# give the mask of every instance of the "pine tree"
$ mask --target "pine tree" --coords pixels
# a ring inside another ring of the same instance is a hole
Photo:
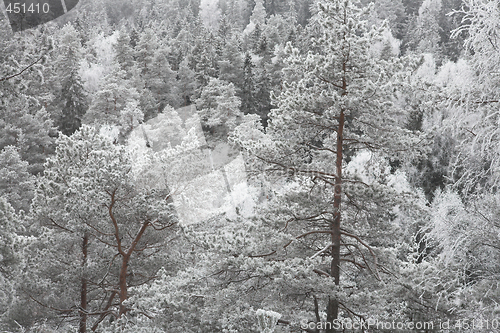
[[[189,67],[195,71],[196,79],[198,86],[197,96],[199,96],[201,88],[207,85],[211,77],[217,77],[218,68],[217,67],[217,58],[215,50],[211,42],[211,35],[208,33],[202,33],[194,42],[194,46],[191,50],[187,58],[189,59]]]
[[[44,107],[54,96],[54,87],[47,83],[50,70],[50,64],[53,60],[51,52],[54,48],[54,40],[45,33],[37,31],[32,34],[19,35],[0,41],[0,150],[9,145],[16,147],[22,159],[29,163],[28,169],[30,173],[37,174],[42,171],[45,159],[52,151],[53,137],[56,133],[50,116]]]
[[[175,84],[176,74],[172,69],[167,58],[167,49],[158,39],[152,29],[147,29],[141,36],[139,43],[136,48],[137,50],[137,64],[141,79],[145,88],[149,90],[154,98],[157,105],[157,112],[161,112],[167,104],[177,108],[181,103],[179,99]]]
[[[63,105],[62,114],[57,122],[59,130],[66,135],[70,135],[80,128],[84,116],[88,108],[88,104],[85,92],[79,76],[77,72],[72,72],[68,78],[64,83],[62,88],[60,94],[65,97],[65,102]]]
[[[240,90],[244,89],[243,76],[243,60],[241,49],[241,42],[236,34],[229,39],[227,41],[222,50],[221,60],[218,61],[219,73],[218,78],[232,83]]]
[[[0,146],[2,149],[7,146],[14,146],[18,148],[21,158],[29,163],[28,170],[31,174],[38,174],[42,172],[45,160],[53,151],[54,140],[53,136],[55,132],[50,116],[43,108],[32,115],[25,107],[20,109],[13,109],[15,113],[2,110],[4,112],[0,121]]]
[[[392,33],[396,38],[401,39],[403,38],[406,20],[405,12],[405,8],[402,0],[391,1],[389,0],[378,0],[373,2],[374,4],[374,13],[372,13],[376,15],[375,21],[378,21],[378,25],[382,20],[387,20],[390,27]],[[367,6],[370,2],[370,1],[363,0],[362,3]]]
[[[105,318],[113,314],[118,318],[128,315],[129,287],[134,284],[142,284],[154,279],[154,274],[161,264],[158,249],[166,244],[169,229],[176,224],[168,198],[168,191],[159,184],[140,185],[145,170],[138,170],[132,166],[130,156],[123,146],[113,144],[109,139],[100,135],[97,129],[83,125],[72,137],[63,136],[59,139],[56,155],[48,160],[44,175],[37,184],[32,210],[41,233],[33,250],[26,274],[25,290],[31,292],[40,303],[67,317],[79,319],[81,333],[85,332],[88,325],[95,330]],[[44,284],[37,287],[37,280]]]
[[[217,30],[220,18],[221,13],[218,5],[219,1],[217,0],[201,0],[199,10],[199,16],[205,27],[209,30],[213,30],[213,31]]]
[[[265,25],[267,16],[266,11],[263,4],[263,0],[255,0],[255,5],[252,11],[252,14],[249,20],[255,24],[255,26],[259,25],[262,27]]]
[[[264,126],[267,126],[268,116],[271,109],[271,84],[268,72],[267,72],[266,68],[259,68],[256,79],[255,100],[256,107],[257,113],[261,118]]]
[[[235,88],[233,84],[215,78],[211,78],[207,86],[203,88],[199,99],[196,100],[197,109],[202,121],[202,125],[209,129],[212,135],[221,130],[223,138],[230,131],[235,128],[241,119],[242,114],[240,110],[241,101],[236,95]]]
[[[85,123],[90,124],[97,124],[102,125],[106,124],[111,125],[119,125],[120,113],[125,107],[129,101],[135,100],[139,100],[139,94],[134,86],[133,81],[126,79],[127,73],[122,70],[115,70],[106,76],[103,84],[101,88],[96,94],[85,117]]]
[[[4,316],[12,307],[16,296],[15,287],[15,276],[20,256],[19,250],[18,238],[18,232],[21,230],[19,218],[12,207],[4,197],[0,195],[0,293],[2,296],[0,300],[2,307],[0,310],[0,316],[4,317]],[[0,327],[4,326],[2,322]]]
[[[364,151],[377,157],[378,164],[398,151],[401,158],[423,148],[419,135],[404,129],[404,120],[399,116],[403,113],[396,105],[394,92],[401,77],[398,71],[401,67],[395,59],[387,61],[374,57],[369,46],[381,36],[382,29],[367,29],[364,19],[366,13],[350,1],[338,0],[323,0],[317,2],[313,23],[318,32],[313,51],[303,55],[288,44],[283,90],[272,103],[277,107],[269,113],[269,126],[264,134],[256,126],[242,125],[235,130],[235,139],[262,163],[272,170],[278,169],[292,179],[297,179],[297,189],[280,201],[283,209],[278,210],[277,216],[285,215],[278,226],[290,231],[303,247],[296,254],[305,251],[310,258],[322,257],[321,265],[310,273],[324,278],[325,288],[311,299],[311,306],[318,313],[320,304],[325,304],[326,321],[331,323],[342,313],[365,313],[376,309],[353,299],[352,305],[343,292],[342,281],[361,290],[365,288],[384,288],[376,282],[381,276],[384,265],[393,266],[396,258],[388,254],[398,247],[391,237],[399,229],[391,221],[390,207],[399,204],[388,175],[372,170],[373,179],[369,181],[346,167],[348,150]],[[333,328],[327,328],[325,332],[334,332]],[[270,253],[279,253],[277,248]],[[363,275],[362,279],[352,278]]]
[[[34,194],[34,176],[28,172],[28,162],[22,160],[16,148],[12,146],[7,146],[0,151],[0,196],[4,197],[16,211],[23,210],[28,213],[29,207]]]
[[[183,106],[191,105],[192,99],[198,86],[196,79],[195,72],[189,67],[187,59],[184,59],[180,64],[178,72],[177,83],[177,89],[179,93],[183,100]]]
[[[138,67],[142,75],[148,75],[152,69],[152,65],[156,54],[160,45],[157,37],[154,31],[148,28],[143,31],[139,36],[139,40],[135,48],[136,52]]]
[[[121,69],[127,72],[133,67],[135,63],[134,56],[134,51],[131,40],[129,34],[123,26],[119,32],[119,35],[117,39],[115,44],[113,45],[116,53],[116,60],[121,67]]]
[[[271,15],[268,20],[263,33],[266,37],[266,41],[268,44],[268,50],[273,51],[276,45],[283,44],[283,45],[288,41],[288,37],[292,32],[295,28],[296,22],[294,18],[290,18],[286,19],[281,15]]]
[[[417,47],[417,51],[433,53],[434,55],[438,55],[440,43],[440,34],[439,17],[442,6],[441,0],[425,0],[419,9],[419,15],[417,19],[417,28],[418,34],[416,37]]]

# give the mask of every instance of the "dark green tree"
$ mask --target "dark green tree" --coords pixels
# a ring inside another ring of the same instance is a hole
[[[243,67],[243,84],[241,90],[240,96],[241,102],[241,111],[245,114],[252,113],[256,113],[256,106],[254,102],[255,85],[254,83],[253,68],[255,67],[252,61],[250,53],[246,52]]]
[[[68,23],[61,31],[61,35],[60,44],[58,50],[58,56],[55,62],[57,77],[53,79],[59,81],[60,89],[57,94],[55,99],[57,111],[57,117],[56,124],[59,130],[66,135],[70,135],[76,131],[82,124],[82,119],[88,108],[88,103],[87,98],[79,72],[80,63],[82,56],[82,51],[78,33],[72,25]]]

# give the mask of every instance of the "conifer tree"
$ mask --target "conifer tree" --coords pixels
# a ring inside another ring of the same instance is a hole
[[[343,292],[343,283],[363,290],[367,284],[374,288],[384,272],[395,258],[389,254],[399,246],[392,240],[398,228],[391,222],[390,207],[396,204],[396,196],[386,176],[376,176],[373,181],[365,181],[346,169],[347,151],[369,151],[383,159],[396,154],[402,158],[424,148],[422,138],[404,129],[403,112],[396,106],[394,92],[402,75],[398,72],[402,66],[394,59],[386,61],[371,54],[370,45],[381,37],[382,28],[369,30],[364,19],[366,12],[348,0],[321,0],[316,3],[316,12],[312,23],[318,33],[314,41],[314,52],[302,53],[288,45],[283,90],[272,103],[277,107],[269,113],[269,124],[265,133],[260,132],[257,125],[242,125],[235,130],[235,140],[272,171],[278,169],[300,179],[297,191],[290,195],[289,214],[279,211],[290,219],[282,219],[281,228],[297,231],[295,239],[300,239],[303,249],[312,258],[323,257],[322,265],[311,272],[324,278],[324,283],[336,285],[330,292],[319,293],[311,301],[316,312],[321,311],[318,306],[324,303],[327,323],[337,319],[340,313],[364,313],[363,304],[353,300],[352,304]],[[335,331],[331,326],[325,332]],[[361,274],[363,279],[352,278]],[[279,251],[276,247],[270,256]],[[363,273],[354,273],[360,269]]]
[[[34,176],[28,172],[28,162],[22,160],[16,148],[12,146],[6,146],[0,152],[0,196],[4,197],[16,211],[23,210],[27,213],[34,193]]]
[[[215,0],[200,0],[199,14],[200,18],[204,25],[208,30],[212,30],[214,31],[218,29],[219,19],[220,21],[220,16],[219,1]]]
[[[262,27],[265,25],[266,21],[267,13],[266,15],[266,10],[263,4],[263,0],[255,0],[255,5],[252,11],[252,14],[249,20],[255,24],[255,26],[259,25]]]
[[[265,67],[263,68],[259,68],[256,75],[255,103],[256,105],[257,113],[261,118],[264,125],[267,125],[268,115],[272,107],[271,102],[271,84],[270,80],[269,75]]]
[[[87,99],[79,73],[80,63],[82,55],[82,51],[79,38],[77,32],[71,24],[68,24],[62,29],[62,33],[57,61],[56,63],[60,90],[56,98],[57,107],[61,109],[56,123],[59,129],[66,135],[70,135],[81,126],[82,119],[86,112],[88,107]]]
[[[158,39],[155,33],[152,29],[146,29],[142,35],[136,48],[137,64],[144,87],[150,91],[155,99],[159,113],[168,104],[175,107],[179,106],[181,103],[178,98],[175,84],[176,74],[172,69],[167,59],[167,51],[164,45]]]
[[[416,51],[423,52],[429,52],[434,54],[435,56],[439,54],[440,48],[440,33],[439,18],[442,8],[442,4],[441,0],[425,0],[419,9],[419,15],[417,19],[415,35],[415,43],[417,43]]]
[[[241,49],[241,42],[236,33],[232,37],[227,40],[222,51],[221,60],[218,61],[219,73],[218,78],[232,83],[240,90],[245,89],[243,81],[243,66],[244,58],[243,60]]]
[[[21,231],[19,218],[12,207],[4,197],[0,194],[0,296],[1,294],[0,303],[1,307],[0,312],[0,317],[3,317],[12,307],[15,297],[15,277],[16,270],[19,259],[19,248],[16,249],[16,245],[19,246],[18,241],[18,232]],[[0,326],[2,329],[6,328],[0,321]]]
[[[211,78],[207,86],[203,88],[200,98],[196,100],[196,105],[202,121],[202,124],[208,128],[211,132],[213,134],[217,128],[222,129],[224,134],[227,134],[230,130],[234,129],[241,119],[242,114],[240,110],[241,101],[236,95],[235,88],[233,84],[215,78]]]
[[[97,124],[102,125],[106,124],[111,125],[118,125],[121,111],[123,111],[128,102],[130,101],[139,99],[139,94],[132,81],[126,79],[127,73],[122,70],[115,69],[114,71],[107,75],[101,88],[96,94],[85,117],[85,123],[90,124]]]
[[[183,106],[186,106],[192,103],[192,99],[198,86],[196,79],[195,72],[189,67],[187,59],[184,59],[180,64],[178,72],[177,83],[177,89],[183,101]]]
[[[246,52],[243,67],[243,84],[241,90],[240,96],[242,104],[241,105],[241,110],[244,114],[256,112],[256,107],[254,99],[255,89],[253,69],[255,67],[252,61],[250,53]]]
[[[45,158],[51,153],[56,131],[53,127],[53,121],[45,107],[54,96],[56,87],[47,83],[50,70],[50,64],[53,60],[51,52],[54,48],[54,39],[37,31],[33,34],[19,35],[0,41],[0,150],[9,145],[16,147],[22,159],[29,163],[28,171],[33,174],[37,174],[42,171]]]
[[[127,315],[130,309],[128,303],[130,285],[146,283],[154,278],[155,271],[160,268],[162,255],[158,253],[158,248],[166,245],[169,229],[176,224],[168,198],[168,191],[159,184],[141,185],[142,172],[132,167],[130,156],[124,147],[114,144],[93,127],[84,126],[71,137],[63,136],[59,139],[56,155],[48,160],[44,175],[38,182],[33,207],[33,213],[39,228],[39,234],[30,254],[24,287],[37,301],[48,309],[63,314],[68,318],[79,318],[80,333],[91,327],[94,331],[106,317],[111,315],[119,318]]]
[[[210,77],[217,77],[218,68],[217,67],[217,58],[215,49],[211,42],[212,37],[210,33],[204,32],[196,39],[188,57],[189,61],[189,67],[195,71],[197,83],[199,89],[207,85],[210,80]],[[200,91],[196,91],[198,96]]]
[[[56,132],[49,114],[43,108],[33,114],[28,111],[26,107],[15,109],[0,110],[2,117],[0,121],[0,146],[2,149],[7,146],[14,146],[18,148],[21,158],[29,163],[28,170],[31,174],[38,174],[43,171],[43,165],[47,156],[53,151],[54,140],[53,136]]]
[[[119,35],[117,39],[115,44],[113,45],[116,53],[115,57],[122,70],[129,71],[135,63],[134,56],[134,51],[131,43],[131,39],[128,32],[126,31],[125,27],[121,27],[123,28],[119,31]]]

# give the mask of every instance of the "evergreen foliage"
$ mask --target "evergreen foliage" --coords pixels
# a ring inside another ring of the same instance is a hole
[[[14,35],[0,14],[0,330],[8,332],[130,332],[333,333],[327,324],[336,319],[346,322],[444,322],[450,320],[450,331],[491,332],[499,310],[499,166],[500,6],[491,0],[132,0],[86,0],[58,20]]]

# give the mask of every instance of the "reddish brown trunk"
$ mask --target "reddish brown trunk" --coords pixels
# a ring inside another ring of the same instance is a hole
[[[339,118],[339,123],[337,135],[337,149],[336,172],[337,178],[335,182],[334,199],[334,211],[335,213],[333,222],[331,226],[332,232],[332,239],[333,248],[332,253],[331,274],[335,281],[335,285],[339,285],[339,275],[340,253],[340,237],[341,209],[342,178],[343,142],[343,132],[345,119],[344,118],[344,112],[342,111]]]
[[[119,288],[120,292],[119,293],[120,301],[119,316],[120,316],[126,313],[126,308],[124,304],[127,298],[127,282],[126,280],[128,272],[128,263],[130,256],[127,255],[122,258],[122,265],[120,270],[119,281]]]
[[[331,275],[333,278],[336,286],[340,286],[340,252],[341,232],[340,228],[341,222],[342,183],[343,142],[343,133],[345,125],[345,118],[344,109],[341,109],[338,121],[336,155],[336,176],[334,192],[334,217],[333,222],[331,225],[332,258],[331,263]],[[327,321],[331,323],[338,318],[339,306],[338,299],[330,297],[329,296],[327,310]],[[342,96],[347,96],[347,63],[349,60],[349,55],[343,59],[342,68],[343,75],[342,80]],[[347,7],[344,7],[344,24],[347,25]],[[333,333],[337,330],[333,330],[333,325],[327,328],[326,333]],[[344,31],[344,42],[346,39],[346,34]],[[343,46],[342,49],[345,51]]]
[[[127,312],[127,308],[124,304],[128,296],[127,292],[128,292],[127,280],[128,270],[128,263],[132,254],[135,250],[138,243],[149,225],[149,222],[144,222],[139,231],[135,237],[130,247],[127,252],[120,251],[120,253],[122,256],[122,263],[119,276],[119,295],[120,299],[119,316],[120,317]]]
[[[81,289],[80,316],[79,329],[79,333],[86,333],[87,323],[87,280],[85,276],[85,272],[84,271],[81,280]],[[83,256],[82,261],[82,268],[86,265],[87,260],[88,242],[88,236],[86,233],[83,238],[82,247],[82,252]]]
[[[341,217],[342,170],[343,150],[343,132],[345,121],[345,116],[342,110],[339,117],[339,123],[337,131],[336,163],[336,173],[337,177],[335,182],[334,197],[334,219],[331,227],[332,235],[331,233],[332,250],[331,271],[330,273],[334,280],[335,285],[339,286],[340,282],[340,241],[341,233],[340,229]],[[331,323],[338,318],[339,303],[337,299],[330,297],[328,301],[327,312],[327,321]],[[328,326],[327,333],[330,333],[336,331]]]

